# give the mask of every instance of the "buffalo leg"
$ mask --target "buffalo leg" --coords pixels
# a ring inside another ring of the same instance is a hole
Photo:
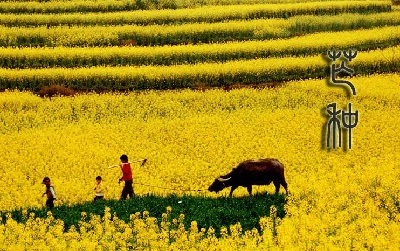
[[[232,186],[231,189],[229,196],[232,197],[232,195],[233,191],[239,186]]]
[[[285,190],[286,190],[286,194],[288,194],[287,184],[285,180],[284,179],[281,183]]]
[[[251,196],[252,194],[252,186],[251,185],[247,187],[247,190]]]
[[[279,193],[280,187],[280,181],[273,181],[275,188],[275,194]]]

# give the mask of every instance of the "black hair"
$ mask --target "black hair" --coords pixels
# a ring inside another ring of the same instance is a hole
[[[124,155],[121,155],[120,160],[123,161],[128,161],[128,156],[126,154],[122,154]]]
[[[96,179],[97,180],[102,180],[101,176],[97,176]]]
[[[45,177],[42,182],[43,183],[47,181],[50,181],[50,178],[49,177]]]

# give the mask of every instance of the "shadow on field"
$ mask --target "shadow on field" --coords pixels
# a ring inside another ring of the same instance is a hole
[[[250,230],[254,228],[260,229],[259,223],[260,217],[269,216],[270,208],[273,204],[277,209],[277,216],[281,218],[285,217],[284,206],[287,197],[283,194],[274,194],[260,193],[252,196],[236,197],[221,197],[215,198],[183,195],[185,196],[170,195],[163,197],[152,195],[137,196],[131,199],[125,201],[111,200],[105,200],[80,204],[69,206],[58,206],[52,209],[53,216],[57,219],[63,220],[65,224],[65,230],[67,230],[73,225],[78,226],[78,223],[81,219],[81,212],[86,212],[88,216],[92,214],[103,216],[105,207],[111,208],[111,213],[116,213],[119,218],[125,221],[129,221],[129,216],[137,212],[148,211],[151,217],[155,217],[161,222],[162,213],[166,213],[166,206],[172,206],[171,219],[178,218],[181,213],[185,215],[184,223],[186,228],[189,228],[191,221],[197,221],[199,228],[205,228],[214,227],[218,236],[220,227],[224,226],[228,227],[233,224],[240,222],[243,230]],[[47,209],[28,209],[28,214],[34,212],[36,217],[45,218],[47,213]],[[16,210],[11,212],[12,218],[20,222],[27,221],[22,215],[22,210]],[[5,212],[0,212],[3,225],[5,222]]]

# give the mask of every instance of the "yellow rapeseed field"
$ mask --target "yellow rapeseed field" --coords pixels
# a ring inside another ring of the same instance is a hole
[[[0,24],[5,25],[45,25],[49,24],[54,25],[78,24],[83,25],[87,24],[92,25],[109,24],[107,25],[126,24],[138,24],[143,25],[156,23],[161,24],[179,22],[215,22],[223,20],[226,21],[232,19],[247,19],[257,17],[263,17],[267,18],[276,17],[283,17],[295,15],[301,15],[319,13],[334,13],[340,11],[355,12],[363,8],[390,10],[390,3],[380,0],[376,1],[372,0],[366,1],[327,1],[323,2],[319,1],[309,2],[274,4],[269,3],[261,4],[221,5],[212,5],[195,8],[140,10],[135,11],[131,10],[127,11],[105,12],[98,13],[94,12],[84,13],[80,12],[74,13],[53,14],[51,10],[49,14],[18,14],[12,13],[0,15]],[[16,3],[9,3],[2,6],[0,1],[0,9],[14,6],[23,5]],[[54,4],[54,1],[50,6],[57,8],[66,2]],[[75,7],[79,9],[79,2],[75,0]],[[45,9],[42,3],[42,11]],[[87,3],[85,7],[91,6]],[[32,5],[39,5],[31,2]]]
[[[283,57],[294,54],[301,55],[312,55],[319,54],[333,48],[353,48],[359,51],[378,47],[383,44],[392,45],[396,44],[400,35],[400,25],[368,29],[333,32],[323,32],[285,39],[262,40],[190,45],[143,47],[134,46],[119,47],[115,46],[105,47],[94,47],[90,48],[84,47],[21,47],[0,47],[0,62],[4,68],[29,67],[35,68],[53,66],[70,67],[78,67],[96,65],[147,65],[152,64],[157,65],[192,64],[200,62],[213,62],[217,61],[222,62],[234,59],[252,59],[256,57],[278,56]],[[382,60],[382,54],[380,50],[374,61]],[[288,64],[286,58],[282,64]],[[389,48],[390,52],[397,48]],[[360,55],[366,54],[360,51]],[[305,60],[301,59],[303,65]],[[1,75],[6,75],[3,71]]]
[[[400,9],[386,0],[349,0],[343,1],[303,0],[51,0],[0,0],[0,251],[31,250],[217,250],[316,250],[400,250],[400,126],[400,86],[399,63]],[[206,191],[216,177],[227,173],[245,159],[276,158],[284,164],[289,194],[272,195],[275,186],[254,186],[252,198],[242,186],[228,199],[229,188],[217,194]],[[331,102],[344,112],[350,102],[359,115],[358,125],[352,130],[352,149],[347,149],[348,134],[343,133],[343,146],[337,149],[327,149],[327,106]],[[326,50],[358,50],[358,57],[347,65],[355,70],[354,76],[340,75],[354,84],[358,94],[351,97],[345,87],[329,84]],[[139,161],[132,164],[136,198],[119,202],[122,186],[118,181],[122,171],[106,167],[119,163],[121,154],[127,154],[130,161],[146,158],[148,162],[141,169]],[[43,98],[31,93],[52,84],[73,88],[78,92],[75,96]],[[58,196],[53,210],[46,209],[42,179],[49,176]],[[105,200],[93,203],[95,178],[101,175]],[[235,88],[241,85],[273,86],[262,88]],[[108,90],[108,93],[82,92]],[[302,81],[282,82],[296,79]]]
[[[285,166],[285,173],[290,193],[284,219],[275,220],[276,238],[271,228],[272,218],[260,218],[262,232],[252,231],[241,233],[240,224],[221,230],[223,237],[216,239],[212,229],[198,229],[195,221],[186,231],[178,220],[165,220],[159,227],[148,213],[132,215],[131,222],[110,221],[109,210],[102,219],[94,216],[89,220],[81,222],[80,228],[63,233],[63,223],[50,217],[40,220],[28,215],[29,220],[24,224],[9,219],[0,229],[1,250],[83,250],[127,250],[133,245],[142,250],[382,250],[397,250],[400,245],[400,189],[399,146],[400,78],[398,74],[382,74],[350,79],[357,89],[357,95],[349,98],[345,89],[327,84],[325,79],[293,82],[272,89],[210,90],[203,92],[186,90],[162,92],[153,91],[125,94],[83,94],[72,97],[61,97],[42,99],[28,92],[7,91],[0,94],[0,210],[44,206],[44,200],[41,195],[45,187],[40,183],[44,176],[50,177],[57,193],[56,205],[69,204],[92,200],[95,177],[101,174],[107,187],[106,198],[118,198],[122,188],[117,183],[121,171],[106,169],[109,165],[118,163],[120,154],[127,153],[131,160],[145,157],[149,160],[144,169],[134,165],[135,193],[140,194],[154,193],[164,196],[168,191],[142,185],[147,184],[169,188],[206,189],[215,177],[228,172],[242,160],[269,157],[278,158]],[[333,102],[343,109],[350,101],[359,113],[359,123],[353,131],[353,149],[327,150],[325,144],[326,105]],[[239,187],[233,196],[247,196],[247,190]],[[255,193],[274,190],[270,187],[256,187]],[[171,235],[175,236],[175,242],[169,243]],[[207,192],[198,195],[217,196]],[[227,195],[228,190],[224,190],[221,195]]]

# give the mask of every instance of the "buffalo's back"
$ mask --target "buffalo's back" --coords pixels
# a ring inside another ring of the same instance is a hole
[[[237,167],[233,169],[231,173],[234,180],[237,185],[266,185],[274,181],[279,181],[284,180],[284,168],[282,163],[275,159],[261,159],[259,160],[250,160],[240,163]]]

